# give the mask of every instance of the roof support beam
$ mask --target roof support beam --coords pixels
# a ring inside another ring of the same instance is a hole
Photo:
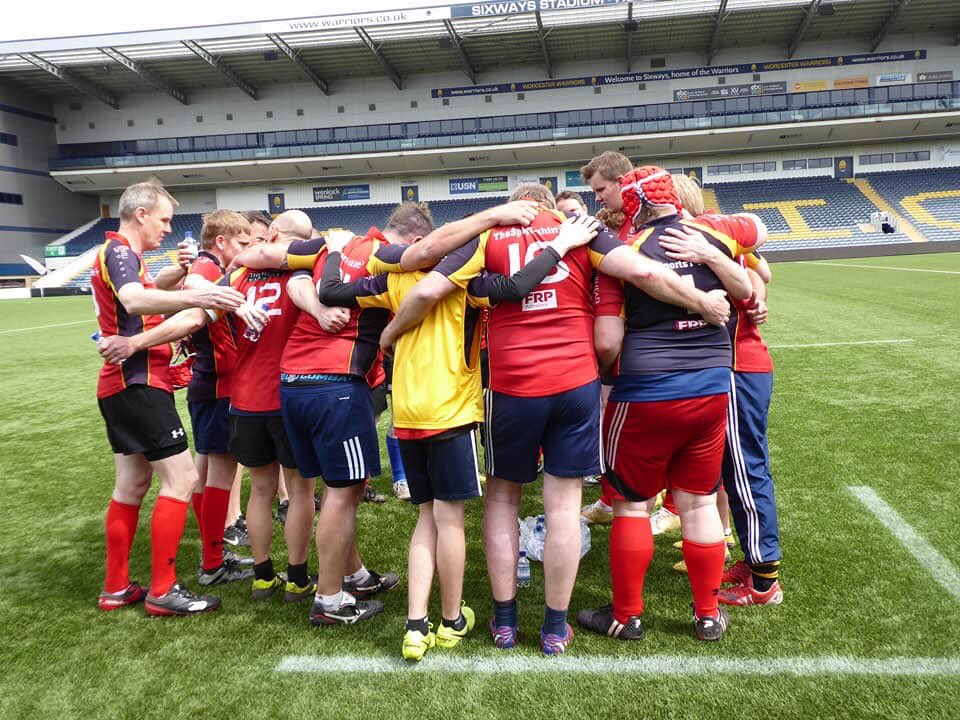
[[[107,90],[83,78],[32,53],[21,53],[18,57],[38,68],[45,71],[67,84],[85,94],[92,96],[116,110],[120,108],[115,96]]]
[[[258,92],[257,88],[241,78],[232,70],[226,66],[222,59],[211,54],[193,40],[183,40],[182,44],[192,52],[223,75],[233,84],[240,89],[254,100],[258,99]]]
[[[450,19],[444,19],[443,21],[450,39],[452,46],[457,50],[463,70],[473,85],[477,83],[477,73],[472,64],[462,44],[462,40],[457,33]]]
[[[401,90],[402,82],[402,78],[383,53],[381,44],[377,44],[364,28],[360,27],[355,27],[355,31],[367,47],[374,55],[387,75],[397,88]]]
[[[330,95],[329,84],[317,74],[300,56],[300,52],[294,49],[288,44],[277,34],[266,34],[267,38],[292,62],[300,69],[302,73],[316,85],[324,95]]]
[[[553,78],[553,67],[547,43],[547,35],[549,34],[544,28],[542,20],[541,12],[537,9],[535,16],[538,29],[538,35],[548,77]]]
[[[902,13],[910,4],[911,0],[898,0],[896,5],[872,39],[870,52],[874,52],[884,40],[896,21]]]
[[[169,95],[183,105],[189,105],[188,100],[184,91],[170,84],[147,69],[140,63],[128,57],[114,48],[110,47],[103,47],[99,50],[116,62],[142,78],[157,89]]]
[[[632,46],[633,36],[638,27],[636,22],[633,19],[633,4],[631,1],[628,5],[628,17],[623,27],[626,34],[626,72],[631,72],[632,68],[632,60],[633,50]]]
[[[706,65],[709,66],[711,65],[717,49],[722,25],[729,15],[727,11],[727,0],[720,0],[720,1],[710,42],[706,55]]]
[[[801,23],[790,42],[787,49],[787,57],[791,59],[802,42],[812,20],[823,0],[811,0],[805,12],[804,17]]]

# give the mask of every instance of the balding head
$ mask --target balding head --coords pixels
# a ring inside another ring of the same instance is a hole
[[[310,240],[313,232],[312,222],[306,213],[300,210],[288,210],[276,217],[270,227],[270,241]]]

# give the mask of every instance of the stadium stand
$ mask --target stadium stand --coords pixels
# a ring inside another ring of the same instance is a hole
[[[750,211],[764,219],[770,233],[767,247],[768,251],[911,242],[910,238],[900,232],[886,234],[866,228],[871,215],[879,209],[856,185],[844,180],[837,180],[827,177],[816,177],[717,184],[713,186],[721,211],[728,213]]]
[[[929,241],[952,241],[960,239],[960,168],[932,168],[930,169],[876,173],[866,176],[865,180],[900,213],[904,215],[922,234]]]

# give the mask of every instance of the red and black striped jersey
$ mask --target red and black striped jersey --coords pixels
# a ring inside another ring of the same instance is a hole
[[[130,283],[137,283],[146,288],[156,288],[155,283],[146,271],[141,256],[131,248],[127,239],[115,232],[107,232],[105,241],[100,248],[91,271],[91,283],[96,316],[102,337],[117,335],[129,337],[158,326],[163,320],[162,315],[152,314],[141,315],[129,313],[118,298],[119,289]],[[169,364],[172,354],[170,344],[163,344],[132,355],[121,364],[104,364],[100,371],[97,388],[97,397],[101,399],[117,394],[129,386],[141,384],[172,392],[169,376]]]
[[[203,402],[230,397],[232,376],[237,352],[235,331],[231,322],[224,318],[208,324],[192,335],[192,343],[196,354],[190,383],[187,390],[187,398],[189,402]],[[213,283],[219,282],[223,275],[224,270],[218,258],[214,255],[202,250],[198,257],[192,264],[188,274],[200,276]]]

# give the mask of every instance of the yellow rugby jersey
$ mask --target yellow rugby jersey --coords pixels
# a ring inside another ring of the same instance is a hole
[[[435,305],[421,324],[409,330],[399,338],[395,351],[393,378],[393,421],[396,428],[420,430],[445,430],[483,421],[482,394],[479,367],[480,333],[480,311],[469,303],[467,292],[458,286],[466,283],[453,272],[448,278],[459,287]],[[339,283],[339,287],[348,290],[358,307],[365,308],[384,308],[396,312],[405,296],[425,274],[420,272],[382,274],[361,279],[351,284]],[[337,294],[337,301],[348,299],[342,294]],[[331,299],[321,293],[321,299]]]

